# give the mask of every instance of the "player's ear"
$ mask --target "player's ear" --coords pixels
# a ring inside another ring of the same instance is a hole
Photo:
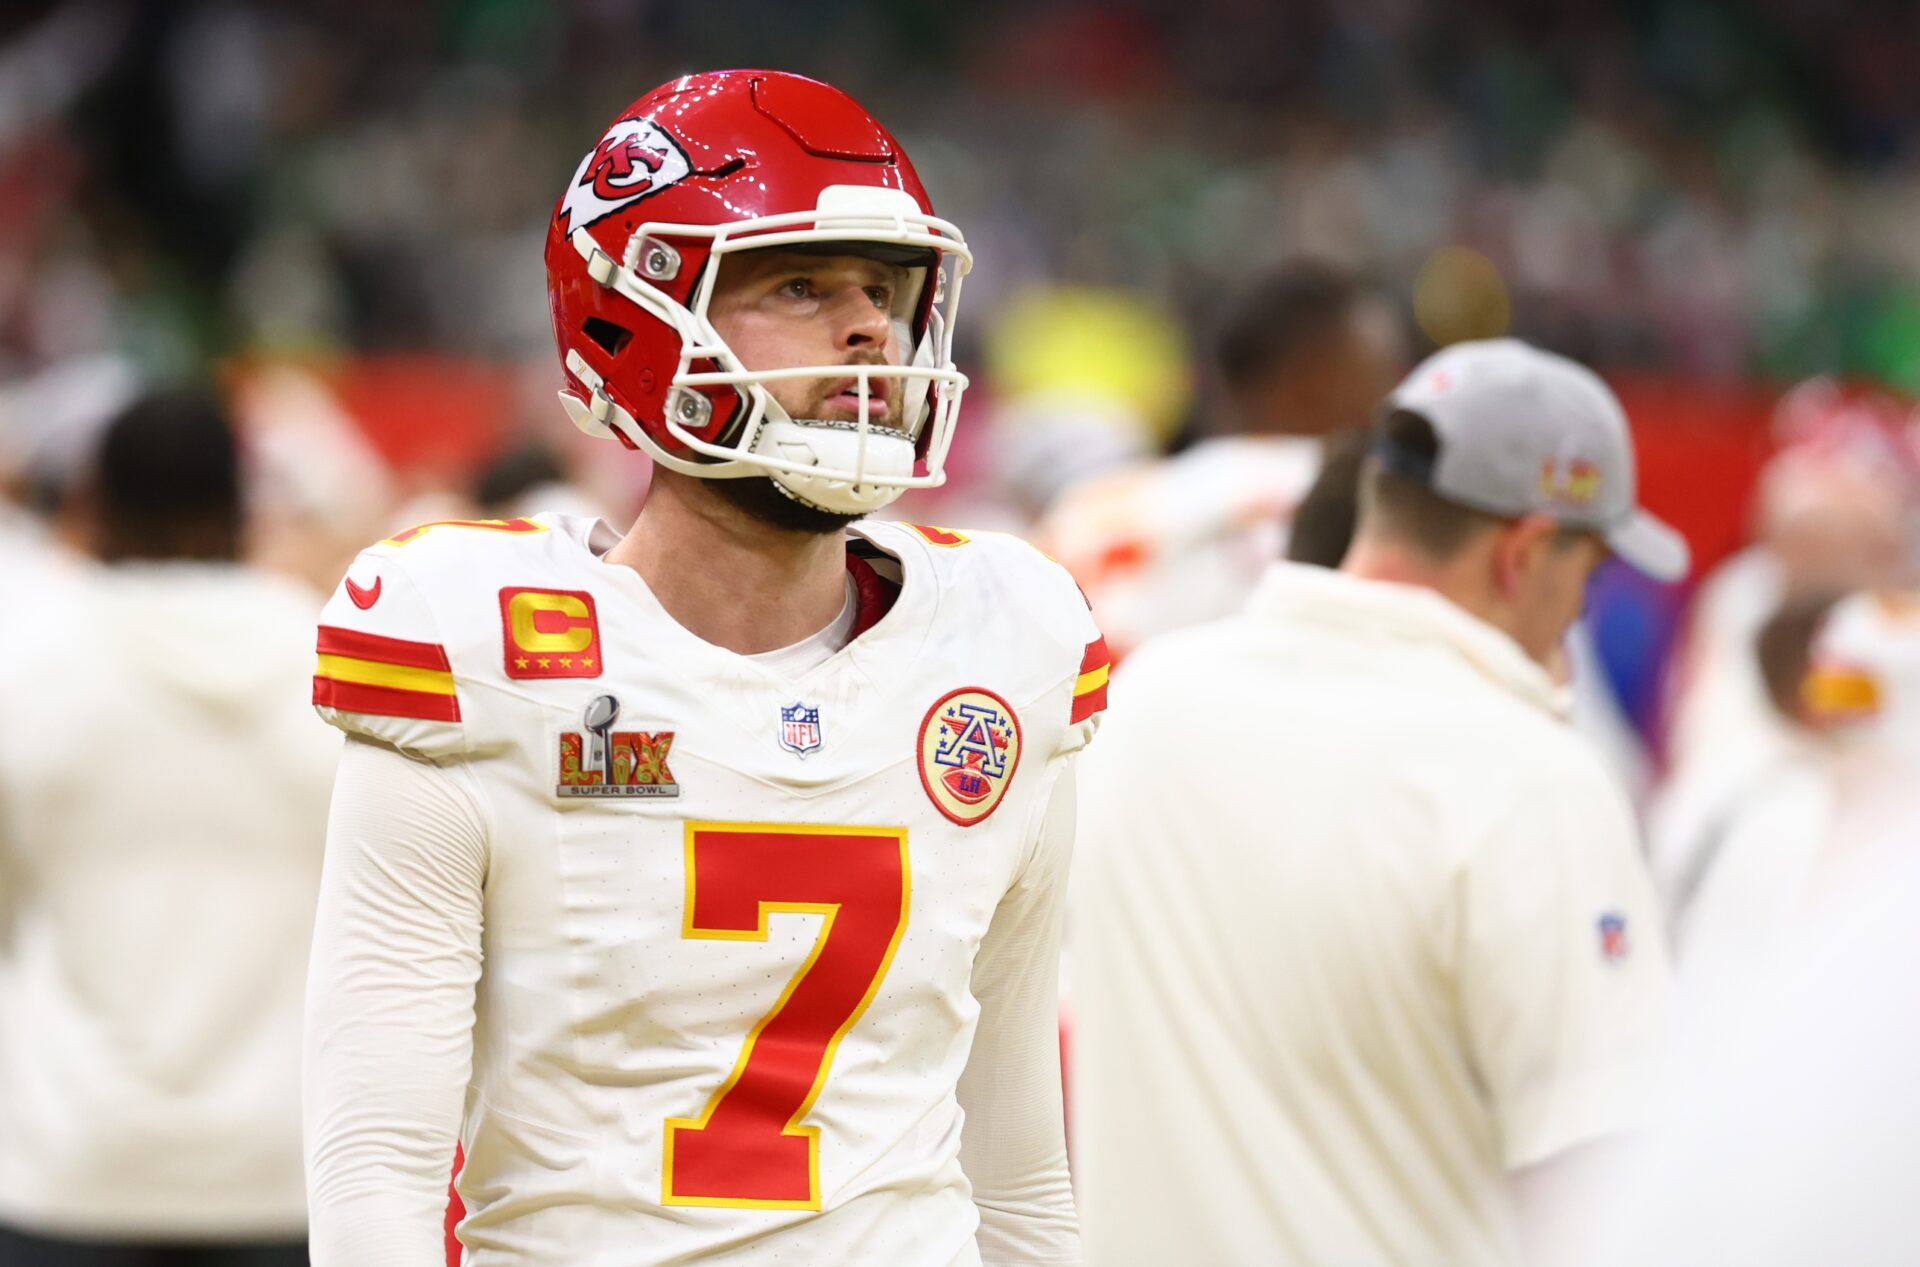
[[[1556,525],[1549,516],[1533,514],[1503,522],[1495,530],[1493,553],[1494,580],[1497,594],[1504,602],[1513,602],[1524,593],[1532,578],[1542,566],[1555,538]]]

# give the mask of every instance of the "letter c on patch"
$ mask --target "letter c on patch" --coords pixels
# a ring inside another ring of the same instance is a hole
[[[535,652],[568,653],[585,650],[594,639],[594,623],[590,609],[582,599],[570,594],[527,591],[512,596],[509,605],[509,619],[514,641],[522,649]]]
[[[514,678],[564,677],[598,677],[601,671],[599,630],[592,594],[580,591],[551,591],[523,588],[503,588],[500,597],[506,645],[506,672]]]

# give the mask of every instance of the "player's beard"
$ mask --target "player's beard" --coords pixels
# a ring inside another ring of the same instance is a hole
[[[787,493],[769,477],[754,477],[710,481],[725,500],[761,523],[785,531],[822,535],[837,533],[866,514],[824,511]],[[833,382],[813,382],[807,398],[797,410],[781,401],[795,419],[854,421],[842,406],[828,407],[826,401],[833,392]],[[903,383],[899,378],[870,380],[870,390],[887,402],[886,420],[870,423],[876,431],[901,431]]]
[[[820,535],[836,533],[865,515],[858,513],[840,513],[821,510],[786,493],[768,477],[755,476],[710,481],[723,499],[758,522],[780,530]]]

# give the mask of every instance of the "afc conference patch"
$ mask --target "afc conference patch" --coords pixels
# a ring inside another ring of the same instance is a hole
[[[1607,963],[1621,963],[1628,957],[1630,950],[1625,916],[1617,912],[1609,911],[1601,915],[1597,921],[1600,957]]]
[[[935,702],[924,717],[918,739],[918,768],[923,787],[938,810],[949,820],[965,828],[985,820],[1001,802],[1018,766],[1022,744],[1019,720],[1010,705],[994,693],[976,686],[954,690]]]

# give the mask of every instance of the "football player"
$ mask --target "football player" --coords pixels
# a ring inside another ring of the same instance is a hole
[[[315,703],[349,737],[333,806],[308,1005],[306,1108],[314,1262],[369,1267],[432,1261],[455,1138],[464,1146],[462,1239],[469,1264],[1076,1262],[1077,1235],[1063,1146],[1055,1007],[1060,912],[1073,815],[1071,763],[1104,706],[1105,650],[1073,582],[1043,555],[1008,537],[860,520],[910,488],[938,484],[964,382],[951,361],[953,321],[970,254],[958,229],[937,217],[899,142],[839,90],[786,73],[732,70],[676,79],[623,110],[584,158],[553,212],[545,256],[568,414],[581,429],[647,454],[657,466],[650,499],[630,532],[567,516],[422,525],[364,551],[323,614]]]
[[[1231,615],[1240,608],[1271,560],[1296,544],[1290,532],[1324,462],[1366,427],[1402,368],[1401,339],[1394,313],[1383,298],[1343,270],[1305,260],[1289,263],[1257,282],[1231,303],[1214,349],[1221,407],[1210,437],[1168,459],[1125,467],[1078,482],[1055,500],[1035,530],[1035,540],[1076,575],[1116,656],[1124,657],[1153,635]],[[1339,555],[1315,561],[1337,567]]]

